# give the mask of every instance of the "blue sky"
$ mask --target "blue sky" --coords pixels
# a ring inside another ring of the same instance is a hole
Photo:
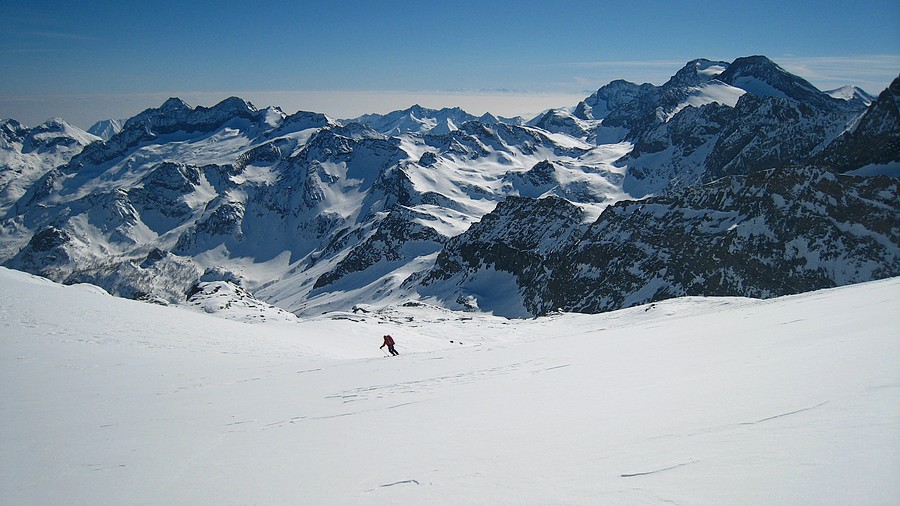
[[[344,118],[402,108],[417,103],[432,107],[459,105],[473,113],[532,114],[549,107],[569,106],[614,78],[661,84],[692,58],[731,59],[761,53],[824,89],[854,83],[877,95],[900,71],[900,1],[869,0],[863,9],[847,3],[800,1],[579,1],[360,1],[76,2],[18,1],[0,0],[0,69],[0,117],[13,117],[31,126],[57,115],[83,127],[107,117],[128,117],[176,95],[195,105],[211,105],[232,94],[247,98],[260,107],[276,105],[291,113],[304,108]]]

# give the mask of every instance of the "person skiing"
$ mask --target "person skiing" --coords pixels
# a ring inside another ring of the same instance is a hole
[[[400,354],[394,349],[395,343],[393,339],[390,335],[384,335],[384,342],[380,348],[384,348],[384,346],[387,346],[390,353],[395,356]]]

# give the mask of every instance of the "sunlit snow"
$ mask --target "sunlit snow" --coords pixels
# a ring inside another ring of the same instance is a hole
[[[731,107],[735,107],[739,98],[747,92],[743,89],[739,88],[714,80],[693,88],[687,98],[666,115],[665,120],[668,121],[684,108],[689,106],[698,107],[712,103],[717,103]]]
[[[244,323],[176,307],[165,307],[114,298],[91,286],[63,286],[0,267],[0,496],[6,504],[741,504],[895,504],[900,496],[900,332],[900,278],[762,301],[736,298],[685,298],[598,315],[561,314],[537,319],[511,320],[414,304],[330,314],[291,322],[250,303],[232,308]],[[401,356],[388,357],[379,349],[384,333],[395,337]]]

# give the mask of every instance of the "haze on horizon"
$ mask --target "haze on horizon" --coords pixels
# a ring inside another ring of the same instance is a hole
[[[853,84],[877,96],[900,72],[900,5],[894,0],[877,0],[849,10],[814,1],[749,3],[700,1],[685,3],[677,11],[661,0],[620,3],[577,0],[553,6],[536,0],[520,1],[513,10],[501,2],[457,2],[452,10],[425,2],[401,1],[374,3],[354,0],[337,4],[280,0],[248,6],[236,1],[183,3],[166,0],[143,5],[101,1],[87,5],[38,0],[10,2],[0,23],[0,65],[8,76],[0,84],[0,118],[12,118],[31,126],[57,116],[85,129],[101,118],[128,118],[175,95],[194,105],[210,106],[233,94],[253,102],[257,107],[278,106],[289,113],[307,109],[342,119],[406,108],[416,103],[431,108],[459,106],[471,113],[530,117],[548,108],[571,106],[613,79],[662,84],[688,61],[698,58],[731,61],[736,58],[760,53],[824,90]]]

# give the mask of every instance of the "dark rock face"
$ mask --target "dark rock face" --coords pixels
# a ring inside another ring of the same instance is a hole
[[[668,196],[621,203],[608,208],[566,255],[550,262],[556,275],[548,281],[550,303],[533,307],[539,313],[557,307],[592,313],[684,295],[721,295],[770,297],[900,275],[900,232],[896,225],[900,216],[897,181],[889,178],[854,178],[816,169],[778,169],[727,178]]]
[[[176,253],[184,255],[205,251],[213,248],[228,241],[239,242],[243,239],[242,224],[245,210],[243,204],[236,202],[222,202],[221,204],[209,210],[183,234],[179,238],[173,250]]]
[[[845,132],[814,158],[814,162],[832,167],[839,171],[848,171],[871,165],[883,165],[893,163],[900,163],[900,77],[898,77],[878,97],[869,107],[854,127]]]
[[[424,286],[456,277],[463,288],[465,275],[487,266],[515,275],[525,307],[535,315],[559,309],[584,312],[601,312],[683,295],[770,297],[900,275],[900,211],[897,181],[886,177],[866,178],[843,176],[813,168],[784,168],[731,177],[664,196],[614,204],[586,229],[580,226],[575,207],[558,199],[531,200],[510,198],[468,232],[449,241],[430,274],[421,281]]]
[[[423,286],[425,292],[441,291],[455,294],[449,302],[454,303],[457,299],[464,300],[468,294],[467,286],[475,275],[482,270],[498,271],[513,275],[520,290],[520,295],[526,299],[540,298],[543,289],[540,285],[545,273],[545,260],[559,248],[564,247],[582,226],[582,212],[578,207],[559,197],[536,199],[509,196],[479,222],[472,225],[468,231],[449,240],[438,256],[433,268],[420,279],[411,278],[407,283]]]
[[[34,235],[29,243],[30,250],[35,253],[47,253],[59,248],[69,242],[71,238],[67,233],[53,227],[47,227]]]
[[[429,218],[401,206],[396,206],[378,225],[374,232],[362,242],[351,249],[335,268],[317,279],[313,289],[319,289],[335,283],[348,275],[361,272],[373,267],[380,263],[405,263],[420,255],[438,251],[448,239],[431,228],[417,221]]]
[[[638,85],[624,80],[616,80],[606,85],[577,105],[573,114],[580,119],[609,119],[609,126],[632,126],[631,118],[636,115],[634,111],[639,108],[638,102],[645,101],[657,95],[657,87],[649,84]],[[615,111],[619,111],[610,118],[610,114]]]
[[[852,117],[842,110],[826,109],[816,109],[805,104],[778,97],[761,97],[746,93],[739,101],[733,112],[732,119],[720,133],[718,141],[706,162],[706,173],[704,179],[708,181],[727,175],[745,174],[770,168],[806,163],[817,147],[837,135]]]
[[[183,197],[193,192],[200,183],[200,171],[197,167],[169,162],[163,162],[142,179],[142,185],[128,191],[129,199],[140,213],[145,223],[157,233],[164,233],[187,221],[192,214],[192,210]]]

